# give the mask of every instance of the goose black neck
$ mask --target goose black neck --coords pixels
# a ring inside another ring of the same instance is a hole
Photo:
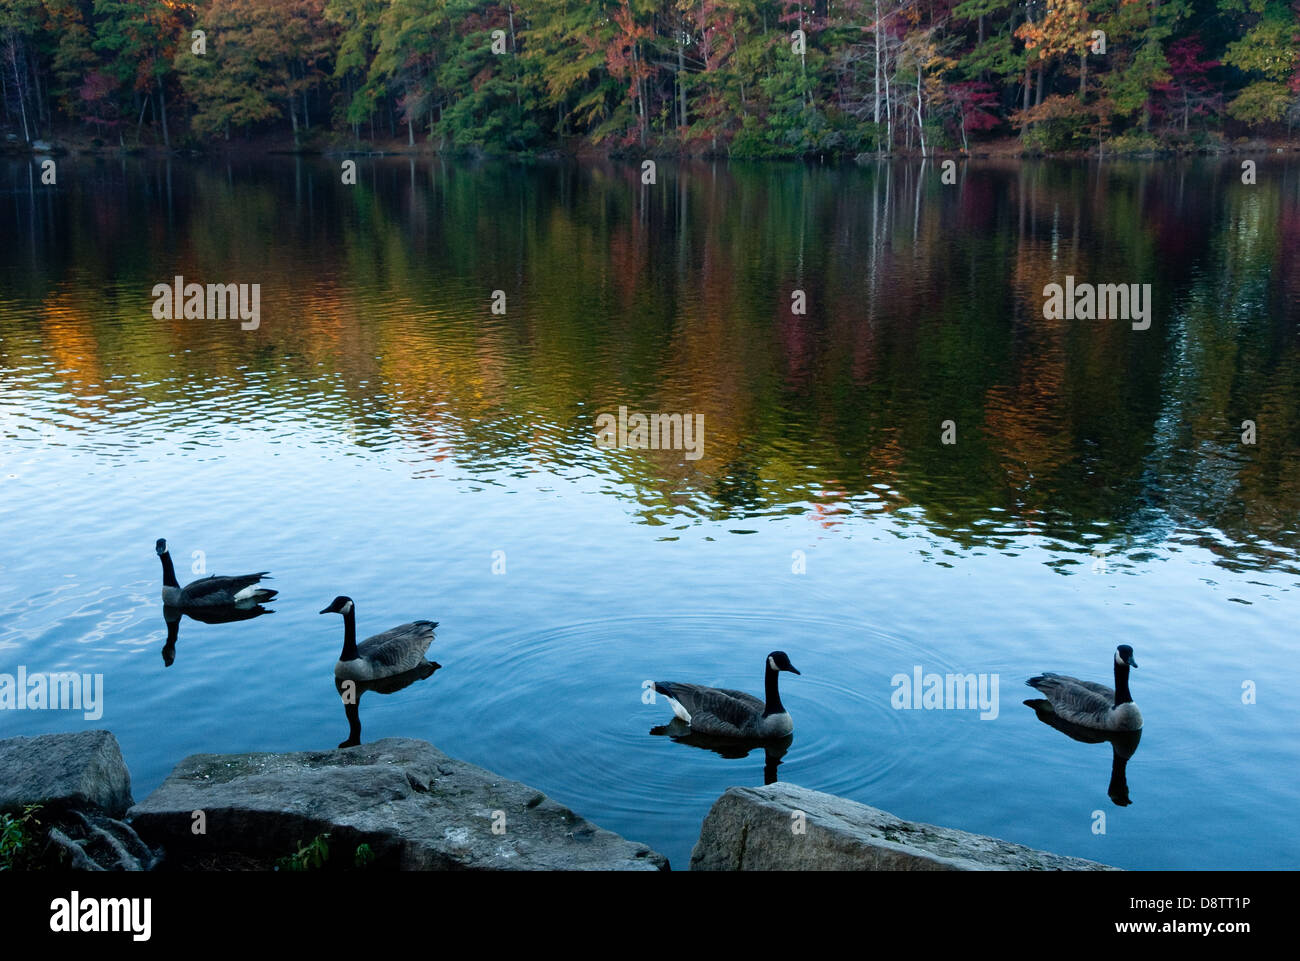
[[[340,660],[345,661],[355,660],[359,657],[356,640],[355,609],[348,609],[343,615],[345,630],[344,642]]]
[[[1128,664],[1117,662],[1114,667],[1115,683],[1115,706],[1133,701],[1128,682],[1130,669]]]
[[[766,669],[765,678],[765,708],[763,716],[784,713],[784,708],[779,697],[778,682],[779,671],[769,665]]]
[[[176,577],[172,560],[168,551],[159,555],[161,560],[163,571],[163,585],[169,587],[179,587]]]

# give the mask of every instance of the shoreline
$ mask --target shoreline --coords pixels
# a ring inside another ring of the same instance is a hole
[[[671,871],[666,856],[601,827],[536,789],[447,755],[426,741],[395,737],[334,750],[190,755],[177,764],[162,784],[141,801],[132,800],[129,771],[113,733],[103,729],[0,740],[0,813],[18,812],[26,860],[0,849],[0,866],[28,870],[153,871],[289,870]],[[711,805],[690,858],[690,871],[878,870],[883,871],[1117,871],[1116,867],[952,828],[912,822],[861,803],[788,783],[773,782],[760,787],[730,787]]]
[[[429,143],[410,145],[403,141],[347,142],[316,138],[296,146],[291,138],[265,137],[167,147],[157,144],[111,145],[80,134],[63,131],[30,141],[6,141],[0,144],[0,155],[203,160],[274,156],[344,158],[366,157],[375,158],[408,157],[522,163],[664,160],[819,166],[863,165],[881,161],[1054,160],[1163,160],[1202,157],[1277,155],[1300,153],[1300,138],[1245,138],[1208,145],[1172,144],[1117,151],[1098,150],[1048,151],[1030,149],[1014,137],[970,145],[969,150],[948,150],[847,153],[812,156],[733,157],[721,152],[681,150],[670,144],[650,145],[643,149],[602,149],[582,141],[557,142],[537,151],[498,153],[469,148],[445,148]]]

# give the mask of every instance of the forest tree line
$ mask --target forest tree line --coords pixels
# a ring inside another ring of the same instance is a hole
[[[29,141],[71,130],[106,144],[182,146],[279,135],[301,147],[398,141],[488,152],[531,153],[577,139],[607,149],[666,150],[748,157],[797,157],[965,149],[982,140],[1018,135],[1029,149],[1062,150],[1210,146],[1240,136],[1289,136],[1300,118],[1300,0],[705,0],[35,0],[0,0],[0,100],[9,137]]]

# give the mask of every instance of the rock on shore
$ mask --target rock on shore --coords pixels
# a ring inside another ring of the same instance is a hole
[[[833,795],[777,782],[763,787],[732,787],[711,807],[691,856],[691,870],[877,870],[902,871],[943,870],[1119,870],[1097,862],[1045,852],[1003,840],[954,829],[904,821],[887,812]]]
[[[130,775],[115,737],[106,729],[0,740],[0,810],[18,809],[27,804],[41,803],[44,807],[93,811],[119,819],[132,804]]]
[[[282,856],[318,835],[329,833],[331,849],[349,853],[362,844],[368,845],[380,866],[419,870],[460,869],[495,870],[667,870],[664,856],[597,826],[534,789],[445,754],[425,741],[390,738],[346,749],[278,754],[192,755],[181,762],[158,789],[128,812],[128,820],[145,840],[168,850],[238,852],[257,859]]]
[[[39,805],[30,829],[36,834],[22,855],[34,865],[92,871],[146,871],[156,864],[157,857],[120,818],[132,804],[130,775],[115,737],[105,729],[0,740],[0,811],[21,812],[26,805]]]
[[[369,864],[379,869],[451,870],[668,870],[664,856],[601,828],[534,789],[448,755],[422,740],[390,738],[345,749],[293,753],[203,754],[186,757],[147,799],[131,807],[130,777],[114,735],[102,730],[0,740],[0,811],[21,811],[26,804],[40,804],[27,866],[101,870],[149,870],[161,864],[175,868],[268,868],[326,834],[330,868]],[[691,870],[1117,870],[1108,866],[959,830],[905,821],[887,812],[832,795],[782,783],[728,789],[710,809],[691,857]],[[364,844],[370,857],[357,861]]]

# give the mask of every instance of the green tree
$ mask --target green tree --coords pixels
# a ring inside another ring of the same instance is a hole
[[[166,145],[170,146],[166,91],[172,61],[176,54],[182,27],[179,8],[163,0],[95,0],[96,38],[93,43],[94,50],[109,56],[103,69],[126,89],[134,91],[140,104],[137,126],[137,140],[146,109],[156,96],[156,114]]]
[[[242,128],[288,114],[296,146],[301,143],[301,134],[311,126],[309,94],[324,81],[335,41],[336,26],[325,19],[323,0],[284,0],[273,5],[262,0],[212,0],[199,14],[197,26],[206,32],[208,52],[202,56],[191,54],[188,47],[177,54],[174,61],[186,92],[195,108],[191,123],[196,133],[229,135],[231,127]]]
[[[1230,116],[1252,126],[1281,122],[1297,104],[1297,89],[1289,84],[1300,66],[1300,55],[1297,51],[1297,38],[1300,34],[1300,25],[1292,8],[1276,0],[1226,0],[1225,9],[1241,13],[1255,21],[1242,37],[1228,45],[1223,62],[1252,78],[1227,106]]]

